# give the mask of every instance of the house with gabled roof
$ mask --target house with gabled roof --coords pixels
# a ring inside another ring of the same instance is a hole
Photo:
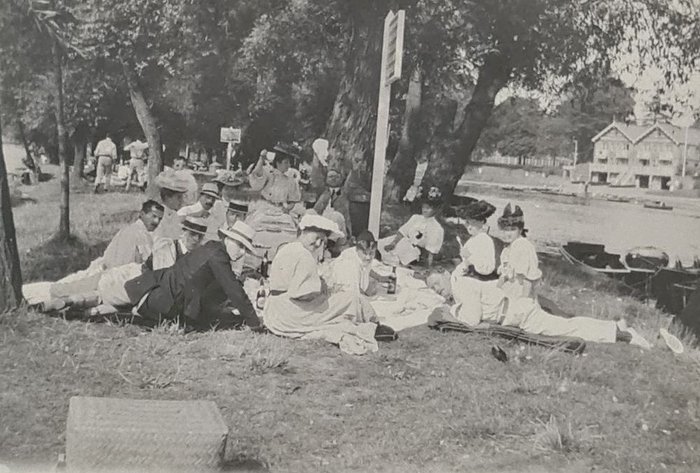
[[[590,168],[590,182],[595,183],[605,183],[621,186],[631,186],[659,190],[670,189],[676,179],[685,175],[699,177],[700,173],[700,129],[694,128],[686,129],[663,123],[656,123],[645,126],[621,123],[614,121],[592,139],[594,155]]]

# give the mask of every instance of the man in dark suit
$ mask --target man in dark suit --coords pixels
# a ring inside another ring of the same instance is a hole
[[[232,270],[232,264],[253,250],[252,241],[254,230],[243,222],[239,221],[229,228],[222,227],[219,231],[220,241],[211,241],[178,259],[172,267],[154,271],[147,272],[125,284],[126,291],[138,315],[143,317],[145,323],[152,324],[164,319],[177,320],[187,328],[202,331],[214,328],[224,329],[237,328],[245,325],[255,329],[261,328],[261,323],[240,282]]]

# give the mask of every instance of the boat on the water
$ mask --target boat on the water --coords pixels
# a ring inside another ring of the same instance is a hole
[[[631,201],[631,199],[626,197],[611,195],[605,196],[605,200],[612,202],[627,203]]]
[[[661,210],[666,210],[668,211],[673,210],[673,207],[669,205],[662,201],[655,201],[653,202],[648,202],[643,204],[645,208]]]
[[[561,255],[569,262],[590,272],[612,276],[624,275],[628,274],[632,271],[624,265],[621,259],[621,255],[605,252],[605,245],[580,242],[569,242],[560,248]]]
[[[656,247],[650,246],[633,248],[627,251],[624,257],[624,262],[627,267],[634,271],[647,272],[655,272],[662,268],[668,267],[670,260],[669,255],[664,251]]]

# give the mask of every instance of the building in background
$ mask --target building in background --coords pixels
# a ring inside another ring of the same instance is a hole
[[[700,176],[700,128],[681,128],[669,124],[657,123],[645,126],[613,122],[592,139],[594,150],[594,157],[590,167],[590,182],[595,183],[607,183],[612,185],[645,188],[657,190],[667,190],[680,187],[684,177],[692,178]]]

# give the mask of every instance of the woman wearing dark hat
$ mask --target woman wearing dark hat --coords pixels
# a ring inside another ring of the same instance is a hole
[[[421,197],[422,203],[421,214],[415,214],[401,227],[396,235],[381,239],[378,246],[383,262],[390,265],[400,264],[406,266],[420,259],[422,249],[427,253],[427,263],[428,267],[432,266],[433,257],[441,250],[444,238],[444,230],[435,217],[442,205],[442,195],[437,187],[432,187],[426,192],[421,191]]]
[[[462,261],[453,272],[451,278],[452,293],[456,302],[451,311],[452,315],[459,320],[469,325],[476,325],[482,321],[498,322],[498,317],[491,317],[498,314],[503,297],[502,293],[498,286],[497,259],[495,242],[488,233],[487,220],[496,210],[494,206],[485,201],[478,201],[470,204],[460,210],[459,216],[465,220],[465,225],[470,237],[460,250]]]
[[[535,289],[542,276],[535,247],[525,236],[526,232],[523,211],[517,204],[513,210],[509,203],[497,223],[507,246],[502,250],[501,257],[499,286],[502,288],[506,302],[503,308],[502,324],[516,326],[530,333],[541,335],[578,337],[588,341],[604,343],[612,343],[620,341],[648,348],[650,344],[622,321],[602,320],[586,317],[578,317],[566,318],[552,315],[541,309],[537,302]]]

